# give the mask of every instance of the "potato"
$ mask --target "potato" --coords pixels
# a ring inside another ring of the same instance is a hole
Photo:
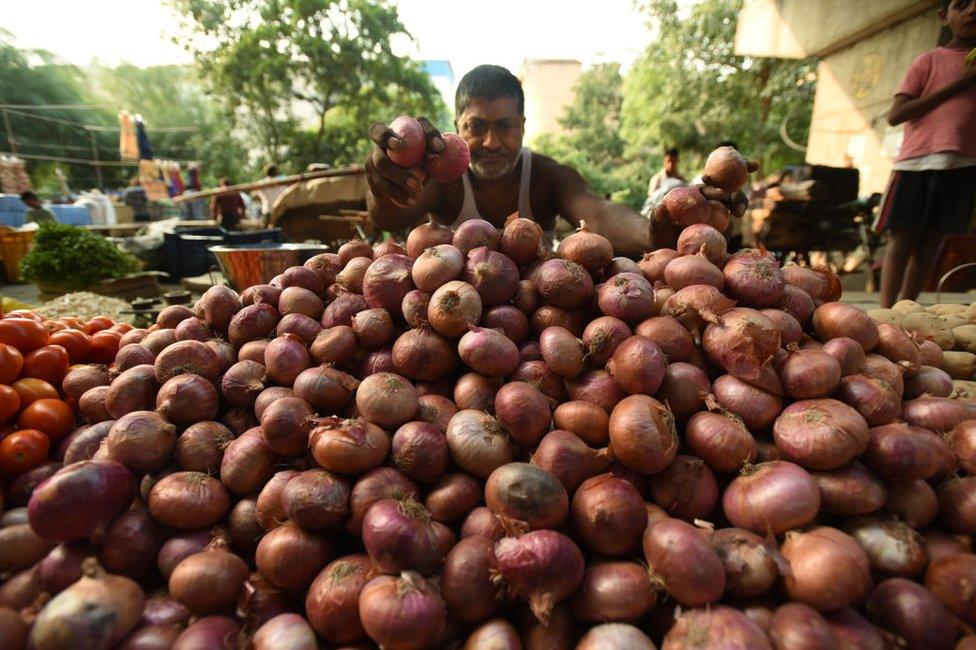
[[[906,313],[902,320],[902,327],[911,334],[916,334],[917,338],[931,340],[944,350],[950,350],[954,348],[955,338],[952,331],[940,316],[926,311]]]
[[[976,374],[976,354],[963,351],[945,351],[943,355],[943,362],[941,368],[950,375],[953,379],[972,380]]]
[[[926,311],[932,313],[941,315],[946,314],[960,314],[968,308],[968,305],[960,304],[948,303],[946,304],[938,304],[927,307]]]
[[[966,321],[968,322],[976,324],[976,304],[975,304],[968,307],[962,312],[958,315],[968,320]]]
[[[967,399],[976,399],[976,381],[959,380],[955,379],[952,381],[953,385],[953,390],[952,397],[955,397]]]
[[[954,348],[957,350],[976,353],[976,325],[972,324],[967,324],[951,329],[955,339],[955,343]]]
[[[944,314],[939,316],[947,326],[951,329],[969,324],[973,321],[963,316],[958,314]]]
[[[877,323],[887,323],[899,326],[902,324],[903,314],[892,309],[875,309],[865,312]]]
[[[916,301],[910,300],[901,300],[893,305],[892,309],[903,314],[920,311],[924,311],[924,307]]]

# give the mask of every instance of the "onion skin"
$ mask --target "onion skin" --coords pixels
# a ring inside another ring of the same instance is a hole
[[[509,382],[501,387],[495,397],[495,413],[499,421],[513,439],[520,444],[527,447],[535,446],[550,428],[551,414],[548,398],[530,384],[522,382]]]
[[[287,522],[266,533],[258,544],[255,555],[255,565],[264,577],[274,586],[293,592],[303,592],[324,567],[335,556],[334,545],[331,539],[316,532],[303,528],[292,522]]]
[[[547,434],[540,442],[531,458],[531,463],[545,470],[557,478],[568,492],[575,491],[582,482],[608,469],[611,463],[611,457],[608,449],[597,450],[588,447],[584,441],[569,431],[555,429]]]
[[[265,440],[259,427],[246,432],[229,443],[225,448],[220,469],[221,482],[231,493],[240,496],[257,492],[274,474],[274,464],[278,458]]]
[[[715,532],[712,538],[712,542],[725,568],[727,593],[733,596],[742,597],[757,596],[766,592],[772,587],[785,564],[773,541],[764,539],[752,532],[737,528],[725,528]]]
[[[38,536],[48,541],[64,542],[91,538],[119,513],[129,507],[136,493],[136,484],[132,473],[121,464],[113,461],[99,460],[95,461],[84,461],[65,467],[34,490],[27,507],[31,527]]]
[[[290,478],[282,490],[280,497],[283,511],[289,520],[305,528],[316,529],[340,526],[348,518],[350,487],[345,481],[322,469],[311,469],[298,473]]]
[[[155,519],[165,525],[184,530],[190,530],[212,526],[226,514],[230,507],[230,497],[224,485],[211,476],[198,472],[177,472],[163,478],[153,486],[148,499],[150,511]]]
[[[689,363],[681,362],[674,362],[667,366],[661,388],[655,396],[661,402],[667,404],[678,422],[685,422],[693,415],[704,407],[706,396],[711,392],[712,387],[705,373],[699,368]]]
[[[346,525],[347,530],[360,537],[362,521],[370,507],[379,501],[387,498],[402,499],[411,496],[419,495],[420,491],[416,484],[396,469],[385,467],[379,467],[363,475],[355,484],[350,495],[350,508],[352,515]]]
[[[248,577],[248,569],[246,563],[237,556],[226,550],[226,541],[218,538],[206,550],[186,558],[178,564],[169,578],[168,587],[170,595],[185,606],[194,614],[199,616],[229,610],[237,603],[239,593]]]
[[[573,598],[571,605],[574,614],[581,620],[588,623],[611,622],[635,622],[649,612],[655,605],[657,596],[647,569],[640,564],[630,561],[605,561],[591,564],[587,567],[582,584]]]
[[[687,521],[693,521],[697,519],[707,519],[714,510],[719,498],[719,488],[714,475],[707,465],[700,458],[684,455],[677,455],[672,463],[661,472],[650,478],[650,491],[652,501],[667,511],[670,516]]]
[[[268,447],[277,454],[284,456],[297,456],[308,448],[310,433],[314,424],[313,416],[314,412],[306,401],[297,397],[283,397],[270,404],[262,414],[260,420],[261,424],[260,429],[263,438]]]
[[[517,346],[501,332],[472,326],[469,331],[461,337],[458,347],[459,356],[472,370],[488,377],[502,377],[510,375],[515,371],[519,363],[519,355]]]
[[[920,585],[902,578],[891,578],[880,583],[871,594],[866,605],[866,611],[870,619],[880,627],[896,635],[905,641],[906,647],[916,649],[950,650],[953,646],[958,632],[958,625],[949,612],[930,592]]]
[[[308,589],[305,602],[308,621],[315,631],[328,641],[337,645],[348,644],[362,641],[367,638],[359,616],[359,597],[363,588],[375,575],[367,556],[359,554],[342,557],[327,565],[319,574]]]
[[[961,422],[972,419],[974,414],[965,404],[958,400],[936,397],[924,396],[904,402],[901,417],[910,424],[934,431],[950,431]]]
[[[698,412],[690,418],[685,427],[684,439],[690,451],[704,460],[710,468],[718,472],[729,473],[740,470],[744,463],[755,461],[757,451],[756,442],[739,417],[719,407],[712,398],[711,403],[717,410],[710,412]]]
[[[569,509],[568,497],[565,489],[555,476],[536,466],[524,463],[509,463],[494,470],[488,478],[484,491],[486,504],[502,521],[513,520],[524,523],[531,530],[546,528],[557,528],[563,521]]]
[[[495,515],[485,506],[478,506],[469,512],[461,528],[461,539],[479,536],[496,541],[502,538],[505,534],[502,526]]]
[[[314,363],[322,365],[331,363],[343,364],[351,359],[355,350],[357,340],[351,327],[347,325],[338,325],[321,331],[310,344],[309,352]]]
[[[814,479],[801,467],[786,461],[772,461],[745,468],[742,474],[731,482],[723,494],[723,509],[726,516],[733,525],[763,535],[769,532],[776,535],[811,522],[820,508],[820,491]]]
[[[445,559],[441,580],[441,588],[449,616],[466,624],[476,623],[489,619],[498,612],[501,602],[501,588],[492,581],[492,568],[494,540],[479,535],[463,539],[451,549]]]
[[[870,562],[872,570],[881,575],[910,578],[920,573],[928,560],[922,537],[914,530],[896,519],[888,520],[871,517],[855,517],[845,521],[844,530],[855,539],[864,550]]]
[[[542,359],[523,362],[509,379],[511,381],[520,381],[528,383],[536,388],[554,402],[561,402],[567,400],[567,390],[565,381],[553,372]],[[467,379],[474,380],[473,385],[487,398],[490,393],[491,400],[485,403],[485,410],[491,410],[496,393],[501,382],[497,380],[488,380],[474,373],[470,373],[461,378],[458,383],[459,387]],[[475,408],[469,405],[464,408]],[[608,375],[605,379],[610,379]]]
[[[615,276],[603,284],[597,293],[599,306],[604,315],[615,317],[631,325],[638,323],[654,315],[654,292],[649,282],[641,275],[630,273],[622,273]]]
[[[482,487],[480,482],[468,474],[461,472],[445,474],[429,489],[424,504],[434,521],[444,523],[452,522],[461,518],[479,503],[481,499]]]
[[[774,424],[773,431],[776,444],[783,454],[784,458],[809,469],[820,470],[833,469],[844,465],[866,450],[869,442],[869,428],[862,416],[849,406],[832,399],[814,399],[796,402],[785,408]]]
[[[770,364],[776,352],[780,347],[780,333],[771,320],[756,310],[736,307],[724,313],[717,322],[711,322],[705,329],[701,344],[710,359],[731,374],[749,383],[777,394],[783,393],[779,380],[772,371]]]
[[[749,431],[761,431],[770,427],[782,410],[782,398],[774,394],[751,385],[732,375],[724,375],[716,379],[712,387],[716,400],[721,406],[742,419]]]
[[[868,592],[871,586],[870,565],[868,557],[858,543],[848,535],[834,528],[819,526],[804,532],[791,532],[781,547],[781,553],[790,564],[790,573],[784,577],[784,585],[790,598],[808,605],[819,611],[828,611],[860,602]]]
[[[819,488],[821,499],[821,509],[825,512],[842,516],[863,515],[873,513],[884,506],[889,496],[888,488],[872,471],[856,461],[842,467],[830,470],[811,473]],[[897,486],[891,486],[892,491]]]
[[[444,601],[435,585],[413,572],[405,572],[398,576],[378,576],[365,585],[360,595],[359,614],[365,630],[372,640],[382,647],[397,648],[423,648],[433,643],[443,631],[446,620],[446,609]]]
[[[147,365],[136,366],[125,371],[114,380],[105,398],[104,406],[113,419],[117,419],[130,412],[141,410],[150,410],[155,408],[155,399],[159,386],[153,366]]]
[[[616,459],[630,469],[646,474],[654,474],[664,469],[674,458],[677,452],[678,444],[673,415],[666,407],[655,399],[644,395],[633,395],[624,399],[613,408],[609,423],[610,445]]]
[[[584,352],[579,340],[565,328],[558,326],[546,327],[539,336],[539,345],[542,356],[546,364],[553,372],[561,377],[571,379],[577,377],[584,370]]]
[[[788,603],[776,609],[767,632],[774,647],[778,650],[796,649],[809,650],[827,650],[838,647],[840,642],[835,633],[821,614],[812,608],[800,603]]]
[[[939,368],[922,365],[917,376],[906,379],[905,388],[905,397],[912,398],[920,397],[927,394],[936,397],[949,397],[953,391],[952,379],[947,373]]]
[[[962,478],[951,478],[939,486],[938,491],[941,518],[951,530],[957,533],[971,535],[976,533],[976,488],[976,477],[967,476]]]
[[[446,432],[446,437],[453,460],[459,467],[472,474],[481,478],[487,478],[489,474],[497,468],[513,460],[514,452],[507,436],[496,419],[481,411],[468,409],[460,411],[452,417]]]
[[[134,411],[123,416],[114,423],[105,439],[104,448],[109,458],[123,464],[135,473],[141,474],[159,470],[166,464],[175,449],[176,443],[176,427],[165,420],[161,415],[151,411]],[[216,404],[216,395],[214,390],[213,400]]]
[[[859,342],[847,337],[838,337],[825,342],[822,350],[836,359],[841,368],[841,373],[843,377],[863,372],[866,364],[866,355]]]
[[[761,251],[743,251],[734,255],[723,267],[724,283],[728,295],[742,304],[758,308],[771,307],[779,303],[783,296],[785,285],[782,273],[777,263]]]
[[[394,465],[412,479],[421,482],[432,482],[438,479],[447,469],[450,457],[446,439],[443,433],[435,424],[424,422],[409,422],[398,429],[391,440],[391,455]]]
[[[833,356],[821,350],[799,350],[789,353],[785,360],[776,365],[786,396],[795,399],[810,399],[824,397],[832,393],[841,380],[841,367]]]
[[[661,650],[693,650],[703,648],[746,648],[758,650],[771,650],[772,646],[763,630],[738,610],[727,606],[719,605],[714,607],[685,611],[680,615],[664,639]]]
[[[374,503],[366,513],[362,523],[362,537],[365,548],[376,569],[382,573],[395,574],[401,571],[415,571],[425,574],[433,573],[441,563],[443,554],[438,546],[437,533],[426,508],[412,498],[402,499],[385,499]]]
[[[233,648],[240,630],[236,622],[229,618],[222,616],[206,616],[197,620],[181,633],[171,650],[201,650],[205,648]]]
[[[862,374],[854,374],[844,377],[841,381],[838,393],[839,398],[856,409],[870,426],[878,426],[890,423],[902,415],[902,403],[899,395],[891,385],[880,379]]]
[[[691,358],[694,347],[694,341],[690,333],[673,316],[661,316],[650,318],[640,323],[634,330],[634,334],[647,338],[655,342],[664,354],[668,362],[687,361]]]
[[[597,405],[586,401],[571,401],[563,403],[556,407],[552,417],[555,429],[565,430],[573,433],[589,445],[596,446],[605,445],[609,440],[609,414]]]
[[[639,336],[633,336],[622,342],[616,349],[607,367],[622,389],[629,394],[637,394],[652,395],[658,391],[664,378],[666,359],[660,348],[652,341]]]
[[[328,470],[346,474],[359,474],[380,465],[386,457],[390,448],[390,440],[387,434],[376,425],[360,420],[342,420],[338,418],[328,418],[315,421],[316,428],[312,430],[309,443],[312,455],[318,464]]]
[[[928,430],[901,423],[894,423],[870,429],[870,440],[868,448],[864,455],[864,462],[882,477],[894,480],[907,481],[931,478],[939,469],[939,453],[936,447],[945,444],[934,434]]]
[[[879,338],[878,327],[863,310],[845,303],[829,302],[815,309],[812,321],[818,338],[824,342],[834,338],[843,337],[850,338],[860,343],[865,352],[870,352],[878,344]]]
[[[663,519],[651,523],[643,534],[643,551],[649,566],[668,594],[684,607],[696,607],[720,601],[725,589],[725,571],[722,561],[704,531],[678,519]]]
[[[512,593],[529,602],[532,612],[541,623],[547,625],[554,606],[571,595],[582,582],[585,567],[583,556],[571,539],[560,533],[550,530],[536,530],[516,538],[506,537],[495,544],[494,551],[496,568],[509,587]]]
[[[197,422],[212,420],[216,416],[219,407],[217,390],[211,382],[197,375],[191,374],[182,374],[174,377],[164,383],[157,395],[156,406],[157,412],[168,421],[181,426],[188,426]]]
[[[317,650],[318,645],[313,630],[301,615],[289,613],[285,613],[272,618],[258,629],[252,638],[254,650],[278,650],[283,647],[292,650]]]
[[[421,395],[418,399],[419,406],[417,416],[420,421],[432,423],[444,434],[450,420],[459,410],[455,403],[445,396],[434,394],[427,395]]]
[[[356,393],[356,405],[362,418],[381,427],[390,428],[399,426],[411,420],[417,412],[418,406],[416,388],[406,379],[393,373],[381,372],[369,376],[362,381]]]

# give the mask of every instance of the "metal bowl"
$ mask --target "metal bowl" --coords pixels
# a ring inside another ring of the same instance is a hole
[[[261,244],[223,245],[208,247],[216,258],[224,276],[236,290],[241,291],[253,285],[268,283],[271,279],[293,266],[299,266],[313,256],[328,251],[328,247],[322,245],[282,243],[266,243]]]

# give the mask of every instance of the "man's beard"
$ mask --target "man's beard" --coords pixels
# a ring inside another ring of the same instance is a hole
[[[483,169],[480,164],[480,160],[473,159],[469,166],[472,173],[478,178],[482,180],[491,181],[498,180],[512,173],[517,165],[518,159],[516,156],[514,159],[507,161],[506,166],[489,169]]]

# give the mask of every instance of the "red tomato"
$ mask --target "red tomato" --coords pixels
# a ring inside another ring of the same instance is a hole
[[[15,310],[6,314],[5,318],[25,318],[33,320],[40,322],[43,322],[44,319],[31,310]]]
[[[9,317],[0,320],[0,342],[15,347],[22,353],[26,353],[41,347],[47,343],[48,335],[47,329],[40,321],[23,318],[13,318]]]
[[[0,470],[14,474],[20,474],[39,465],[46,459],[50,446],[50,439],[40,431],[29,429],[24,429],[13,433],[0,441]]]
[[[86,325],[85,321],[83,319],[75,317],[63,317],[56,320],[61,323],[67,326],[68,329],[84,330]]]
[[[11,384],[19,377],[24,363],[23,357],[19,350],[12,346],[4,344],[0,344],[0,383]]]
[[[100,331],[91,336],[89,361],[93,363],[109,364],[113,362],[118,351],[121,334],[109,331]]]
[[[68,370],[70,358],[66,349],[59,345],[47,345],[27,354],[24,358],[24,365],[23,374],[27,377],[42,379],[55,386],[60,386],[61,382]]]
[[[71,431],[75,423],[75,416],[70,406],[62,400],[46,398],[37,400],[25,407],[19,416],[17,422],[20,427],[30,429],[36,429],[43,432],[49,436],[51,440],[56,441]]]
[[[116,324],[109,329],[109,331],[116,332],[120,334],[124,334],[133,329],[133,326],[128,323],[122,322]]]
[[[4,384],[0,384],[0,424],[8,422],[13,416],[17,414],[20,409],[21,400],[17,392],[10,386]]]
[[[39,399],[57,399],[59,394],[56,388],[47,382],[41,379],[31,378],[24,378],[18,380],[11,385],[14,390],[19,394],[22,408]]]
[[[90,353],[90,339],[89,335],[82,331],[75,329],[66,329],[50,335],[49,344],[61,346],[67,350],[70,360],[72,364],[82,363],[86,361]]]
[[[98,316],[88,321],[84,330],[89,334],[94,334],[100,331],[105,330],[115,325],[114,321],[106,316]]]
[[[54,321],[45,321],[45,326],[49,333],[53,333],[67,329],[67,325]]]

